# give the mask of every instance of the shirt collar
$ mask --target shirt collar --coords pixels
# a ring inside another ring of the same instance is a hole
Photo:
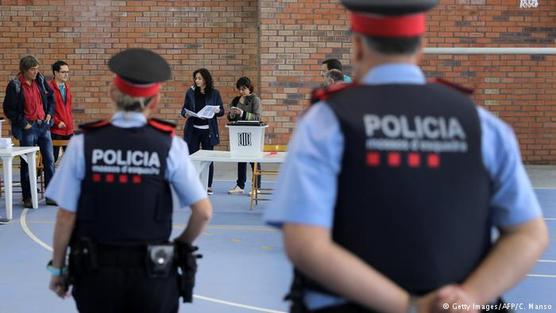
[[[393,84],[425,84],[426,80],[425,76],[421,69],[417,65],[409,64],[397,64],[385,64],[377,66],[368,71],[362,80],[363,84],[370,85]]]
[[[26,82],[26,80],[23,74],[21,72],[18,77],[22,85],[29,86]],[[31,87],[35,81],[36,80],[32,80],[31,83]]]
[[[129,112],[117,111],[112,117],[111,121],[114,126],[122,128],[126,128],[139,127],[143,126],[147,123],[147,119],[142,113],[136,112]]]

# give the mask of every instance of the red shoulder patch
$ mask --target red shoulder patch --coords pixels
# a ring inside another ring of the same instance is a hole
[[[176,124],[175,124],[171,122],[159,119],[153,118],[148,119],[148,124],[152,127],[158,130],[168,133],[173,136],[175,133]]]
[[[441,78],[433,78],[429,80],[429,83],[435,83],[440,84],[445,86],[459,91],[463,93],[468,95],[472,95],[474,93],[474,89],[473,89],[466,87],[460,85]]]
[[[332,95],[341,91],[344,90],[357,86],[357,84],[353,83],[341,83],[339,84],[335,84],[325,88],[318,88],[313,90],[311,94],[311,104],[313,104],[317,102],[326,100],[332,96]]]
[[[106,120],[98,120],[92,122],[86,123],[79,125],[79,128],[83,130],[83,131],[87,131],[97,129],[110,125],[110,121]]]

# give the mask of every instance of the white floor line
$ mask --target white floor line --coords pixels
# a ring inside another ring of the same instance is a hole
[[[27,213],[29,209],[24,209],[21,214],[20,219],[20,224],[22,228],[22,229],[29,238],[34,241],[47,250],[52,252],[53,250],[52,248],[35,236],[29,228],[27,224],[26,219]]]
[[[544,217],[544,220],[549,221],[556,221],[556,218],[552,217]]]
[[[544,259],[539,259],[538,262],[543,263],[556,263],[556,260]]]
[[[279,232],[279,230],[268,226],[248,225],[222,225],[217,224],[213,225],[209,225],[205,228],[208,230],[222,230],[239,231],[262,232]],[[50,224],[54,224],[54,221],[39,220],[29,221],[29,224],[44,224],[48,225]],[[186,224],[173,224],[173,228],[185,228]]]
[[[208,224],[207,229],[220,230],[227,230],[246,231],[250,231],[269,232],[280,232],[277,229],[265,226],[249,225],[209,225]]]
[[[286,313],[286,312],[268,309],[252,306],[221,300],[200,295],[194,295],[195,298],[201,300],[241,308],[254,311],[269,313]],[[20,224],[23,230],[28,237],[35,242],[47,250],[53,252],[52,248],[47,244],[42,241],[32,233],[27,224],[26,220],[28,209],[24,209],[20,217]]]
[[[194,298],[211,302],[237,307],[250,310],[262,312],[273,313],[287,313],[283,311],[272,310],[263,308],[262,308],[251,306],[244,305],[232,302],[225,301],[202,296],[198,295],[194,295]]]
[[[538,274],[528,274],[527,277],[532,277],[549,278],[556,278],[556,275],[552,275]]]

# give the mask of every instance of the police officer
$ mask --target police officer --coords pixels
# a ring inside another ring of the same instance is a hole
[[[492,114],[474,104],[466,94],[442,84],[427,84],[422,71],[417,65],[425,26],[425,12],[436,4],[437,0],[341,0],[350,12],[355,85],[315,92],[319,100],[301,119],[289,146],[288,158],[282,168],[275,197],[265,216],[266,223],[283,228],[286,253],[297,270],[289,297],[292,301],[292,312],[392,312],[477,311],[477,306],[467,307],[452,304],[489,304],[525,276],[547,245],[547,232],[539,205],[520,159],[519,149],[512,129]],[[500,236],[491,243],[491,227],[500,229]]]
[[[178,312],[178,282],[171,244],[167,244],[172,228],[172,199],[170,185],[174,189],[182,207],[190,206],[192,213],[186,228],[174,241],[192,243],[211,217],[212,207],[188,156],[187,144],[174,133],[174,125],[148,117],[155,109],[160,100],[161,82],[171,79],[171,71],[167,62],[156,53],[143,49],[127,49],[113,56],[107,65],[115,75],[110,88],[110,95],[116,106],[116,112],[110,121],[99,121],[83,126],[83,134],[72,137],[58,171],[48,187],[46,194],[59,205],[54,233],[53,258],[48,268],[51,273],[50,289],[63,298],[67,292],[63,279],[66,266],[66,249],[70,245],[70,270],[74,277],[73,296],[80,312]]]

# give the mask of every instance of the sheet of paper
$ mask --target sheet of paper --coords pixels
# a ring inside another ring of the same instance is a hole
[[[187,115],[190,116],[199,118],[199,116],[194,112],[187,109],[185,109]]]
[[[208,105],[202,108],[197,114],[198,117],[208,119],[213,118],[219,108],[219,106],[212,106]]]
[[[203,119],[210,119],[214,117],[219,106],[209,106],[211,105],[203,107],[200,111],[196,113],[187,109],[185,109],[186,113],[190,116],[191,116]]]

